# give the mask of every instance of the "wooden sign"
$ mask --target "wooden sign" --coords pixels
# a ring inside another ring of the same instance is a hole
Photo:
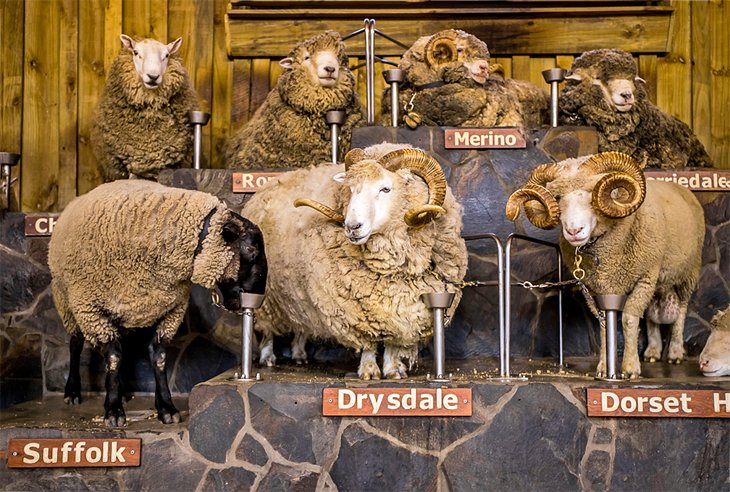
[[[51,236],[54,227],[61,213],[33,213],[25,215],[25,236]]]
[[[235,193],[255,193],[271,179],[283,173],[281,172],[236,172],[232,174],[232,191]]]
[[[432,417],[443,416],[472,416],[472,388],[382,388],[324,388],[323,393],[323,416],[428,416]]]
[[[444,129],[444,147],[448,149],[487,149],[492,148],[497,149],[526,148],[526,142],[520,130],[516,128],[506,127],[500,127],[496,128],[480,128]]]
[[[8,444],[7,461],[8,468],[82,467],[132,467],[140,465],[141,457],[141,438],[125,438],[121,439],[107,438],[105,439],[10,439]]]
[[[648,180],[671,181],[686,187],[693,191],[730,191],[730,170],[717,170],[713,169],[703,170],[658,170],[648,169],[643,171]]]
[[[587,388],[587,395],[588,416],[603,417],[682,417],[705,418],[730,418],[730,391],[716,390],[647,389],[643,388],[610,389],[593,388]]]

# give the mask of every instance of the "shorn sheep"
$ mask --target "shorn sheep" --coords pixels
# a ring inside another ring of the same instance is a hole
[[[565,85],[560,94],[559,106],[561,123],[572,125],[589,125],[597,128],[599,139],[599,151],[617,151],[630,155],[643,167],[674,168],[689,166],[702,167],[711,165],[710,159],[703,145],[689,127],[682,121],[663,112],[648,99],[644,80],[639,77],[636,63],[630,53],[614,49],[600,49],[586,52],[575,59],[566,77]]]
[[[711,321],[712,331],[699,358],[700,369],[704,375],[710,377],[730,375],[730,305],[718,312]]]
[[[272,336],[293,332],[292,355],[297,362],[307,361],[304,346],[307,338],[332,339],[345,346],[362,352],[358,372],[361,379],[402,378],[407,375],[404,359],[411,365],[416,359],[418,343],[432,336],[432,315],[421,299],[422,294],[447,290],[457,294],[448,314],[453,314],[462,295],[454,284],[462,281],[466,271],[467,255],[464,241],[460,236],[462,210],[447,187],[443,172],[435,159],[423,151],[408,146],[383,143],[363,149],[353,149],[346,155],[344,167],[328,164],[287,173],[271,181],[246,204],[244,213],[259,224],[265,237],[270,268],[266,299],[257,314],[257,327],[264,335],[260,356],[262,365],[274,365]],[[382,373],[375,358],[379,341],[384,343]],[[295,208],[295,201],[313,208]]]
[[[703,209],[691,191],[672,182],[646,181],[638,163],[628,156],[617,152],[608,152],[538,166],[531,174],[526,184],[513,193],[508,200],[505,213],[510,220],[516,219],[523,204],[527,218],[537,227],[547,229],[562,224],[561,251],[568,265],[574,264],[576,253],[583,257],[582,267],[586,273],[584,282],[592,294],[628,294],[622,317],[624,340],[623,373],[630,378],[639,377],[641,370],[638,354],[639,318],[646,317],[648,343],[643,359],[652,362],[661,359],[662,343],[659,324],[672,324],[671,335],[667,356],[669,363],[680,363],[684,356],[683,334],[685,317],[690,297],[698,281],[705,230]],[[605,321],[601,320],[601,351],[597,374],[605,374]]]
[[[429,125],[472,127],[512,126],[521,127],[538,126],[546,121],[549,103],[547,93],[530,82],[504,78],[498,66],[490,66],[490,55],[486,44],[473,35],[460,30],[450,29],[428,36],[420,37],[404,54],[398,67],[405,71],[406,80],[399,95],[399,101],[406,123],[410,126],[420,122]],[[390,99],[387,95],[383,97],[383,114],[390,113]],[[420,120],[412,121],[414,113]]]
[[[149,327],[153,329],[148,349],[155,377],[155,403],[159,420],[164,423],[179,422],[180,416],[171,399],[165,372],[165,344],[173,338],[184,316],[192,283],[220,290],[224,306],[231,311],[240,309],[240,292],[264,293],[267,270],[263,239],[257,226],[229,209],[225,204],[207,193],[171,188],[147,180],[119,180],[101,186],[73,200],[62,213],[54,229],[49,248],[49,263],[54,301],[66,329],[70,335],[70,369],[65,391],[65,402],[73,404],[80,400],[79,358],[85,341],[105,351],[107,372],[106,379],[105,421],[109,427],[125,425],[125,416],[120,391],[119,371],[122,355],[120,338],[125,331]]]
[[[93,119],[90,136],[92,147],[106,182],[129,177],[131,173],[137,177],[155,179],[161,169],[190,165],[193,151],[193,132],[188,120],[188,112],[197,108],[197,98],[178,52],[182,42],[181,37],[166,45],[153,39],[134,40],[128,36],[121,35],[122,48],[111,66],[102,97],[97,105]]]
[[[226,167],[231,168],[292,168],[303,167],[331,160],[331,130],[324,119],[328,110],[344,110],[345,120],[340,129],[339,148],[343,155],[349,149],[352,129],[362,118],[360,102],[356,90],[354,76],[348,67],[348,59],[341,36],[333,31],[326,31],[297,45],[280,63],[285,70],[263,104],[243,127],[229,139],[226,151]]]

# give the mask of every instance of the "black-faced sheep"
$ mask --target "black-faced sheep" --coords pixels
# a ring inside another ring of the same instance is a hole
[[[462,293],[452,285],[464,279],[467,263],[466,246],[460,235],[462,209],[448,189],[440,165],[425,152],[402,145],[380,144],[366,149],[353,149],[346,156],[345,167],[328,164],[287,173],[271,181],[246,204],[244,213],[259,224],[267,241],[267,254],[271,268],[264,305],[257,313],[257,328],[265,334],[261,350],[261,364],[273,365],[272,336],[293,332],[295,336],[292,351],[295,361],[306,361],[304,343],[308,337],[335,340],[345,346],[362,352],[358,373],[362,379],[401,378],[406,376],[405,358],[410,364],[416,359],[418,343],[433,335],[432,315],[421,299],[422,294],[447,290],[457,294],[448,314],[454,313]],[[384,342],[382,373],[375,359],[378,342]],[[295,208],[294,199],[303,199],[296,203],[314,208]]]
[[[421,37],[404,53],[399,66],[405,73],[406,80],[399,94],[400,107],[418,115],[426,125],[474,127],[512,126],[521,127],[538,126],[546,121],[549,103],[547,92],[528,82],[505,78],[499,73],[490,73],[490,53],[485,43],[474,36],[461,30],[449,29],[430,36]],[[390,113],[390,99],[386,94],[383,98],[383,114]]]
[[[583,258],[582,268],[586,271],[584,282],[592,294],[628,294],[622,317],[624,340],[623,373],[632,378],[638,377],[641,371],[638,353],[639,319],[645,316],[647,321],[648,345],[644,353],[645,361],[655,361],[661,358],[663,348],[658,324],[672,324],[671,337],[667,357],[670,362],[680,363],[684,355],[683,334],[685,317],[689,300],[699,277],[702,249],[705,231],[703,208],[689,190],[672,182],[646,181],[640,167],[632,158],[617,152],[608,152],[539,166],[532,173],[526,184],[511,195],[507,201],[506,214],[511,221],[516,219],[523,203],[527,217],[535,226],[546,229],[562,224],[561,250],[567,265],[572,265],[578,250]],[[601,321],[601,356],[597,372],[605,374],[605,322]]]
[[[331,130],[324,119],[329,110],[345,110],[345,120],[340,128],[339,148],[343,155],[349,149],[352,128],[362,119],[360,102],[355,86],[355,79],[348,67],[348,58],[340,35],[332,31],[325,32],[297,44],[287,57],[279,62],[286,71],[279,77],[276,87],[269,93],[266,100],[249,121],[229,139],[226,151],[226,167],[231,168],[297,168],[331,161]]]
[[[128,36],[121,35],[122,47],[110,70],[102,96],[96,108],[91,127],[90,137],[94,153],[98,161],[105,181],[126,178],[132,174],[138,177],[155,179],[161,169],[190,165],[193,151],[193,132],[188,122],[188,112],[197,108],[197,97],[190,83],[187,72],[177,52],[182,42],[181,37],[166,45],[153,39],[134,40]]]
[[[649,100],[644,86],[645,82],[638,75],[636,63],[630,53],[614,49],[600,49],[586,52],[574,60],[559,98],[560,122],[571,125],[589,125],[598,129],[599,151],[617,151],[630,155],[643,167],[674,168],[689,166],[711,166],[710,158],[702,144],[687,125],[678,119],[663,112]]]
[[[711,322],[712,327],[712,331],[699,358],[699,362],[700,368],[704,375],[710,377],[730,375],[730,305],[725,310],[719,311],[713,318]]]
[[[80,398],[79,358],[85,340],[105,350],[107,363],[105,421],[111,427],[124,425],[125,415],[120,393],[119,366],[122,357],[120,338],[126,330],[150,327],[154,330],[148,347],[156,381],[155,402],[159,419],[165,423],[181,421],[179,413],[172,403],[165,373],[165,344],[174,336],[186,311],[191,283],[221,290],[224,307],[230,310],[240,309],[240,292],[264,293],[267,267],[262,236],[256,225],[227,208],[225,204],[207,193],[170,188],[146,180],[120,180],[99,186],[90,192],[73,200],[62,213],[55,227],[49,248],[49,263],[54,301],[66,329],[71,336],[70,348],[71,360],[65,395],[66,403],[77,403]]]

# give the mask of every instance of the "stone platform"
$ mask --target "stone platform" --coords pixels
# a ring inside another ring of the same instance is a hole
[[[138,396],[125,404],[131,421],[124,429],[109,431],[101,421],[103,397],[93,395],[76,408],[64,405],[60,394],[18,405],[0,412],[0,453],[7,449],[8,438],[42,438],[138,437],[142,439],[142,465],[137,468],[107,468],[9,469],[0,460],[0,490],[226,490],[455,491],[478,490],[659,490],[706,491],[726,490],[730,479],[730,442],[727,419],[647,418],[589,418],[586,414],[586,387],[654,387],[682,389],[730,389],[730,378],[703,378],[694,358],[682,365],[642,364],[645,377],[635,382],[611,384],[594,380],[591,375],[596,361],[592,358],[567,358],[567,367],[561,370],[553,360],[518,358],[512,362],[513,373],[527,375],[529,380],[496,381],[498,362],[494,357],[447,361],[454,380],[448,386],[473,388],[473,415],[469,417],[434,418],[418,417],[322,417],[322,389],[329,387],[434,387],[425,379],[430,362],[425,360],[407,381],[361,382],[346,368],[288,366],[259,370],[263,379],[251,384],[231,380],[232,370],[194,387],[188,399],[175,398],[184,422],[166,426],[155,420],[152,396]]]

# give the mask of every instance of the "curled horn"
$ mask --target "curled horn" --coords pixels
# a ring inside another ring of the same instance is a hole
[[[433,35],[425,47],[425,57],[426,61],[429,66],[436,66],[457,60],[457,54],[455,41],[458,35],[457,31],[451,30],[446,30]]]
[[[520,211],[520,206],[524,205],[527,218],[536,227],[544,229],[552,229],[558,224],[560,215],[559,206],[556,199],[547,189],[545,185],[556,178],[558,167],[555,163],[541,164],[532,171],[526,184],[511,194],[507,201],[505,213],[508,219],[512,221],[516,220]]]
[[[308,206],[321,213],[327,217],[331,220],[340,224],[344,224],[344,216],[338,212],[323,204],[319,202],[309,199],[305,198],[301,198],[294,201],[294,207]]]
[[[354,148],[347,152],[344,159],[345,161],[345,171],[347,171],[351,165],[364,159],[365,155],[364,150],[359,148]]]
[[[630,215],[636,211],[643,202],[646,192],[646,184],[645,177],[638,163],[628,155],[618,152],[606,152],[595,155],[583,163],[581,167],[597,174],[608,173],[598,181],[593,190],[591,205],[600,213],[611,218],[621,218]]]
[[[382,166],[391,171],[406,168],[424,180],[428,186],[429,198],[428,203],[408,210],[404,216],[404,220],[409,227],[419,227],[425,225],[434,220],[437,214],[446,212],[442,207],[446,193],[446,180],[442,170],[436,159],[421,150],[410,148],[405,148],[386,153],[379,161]]]

